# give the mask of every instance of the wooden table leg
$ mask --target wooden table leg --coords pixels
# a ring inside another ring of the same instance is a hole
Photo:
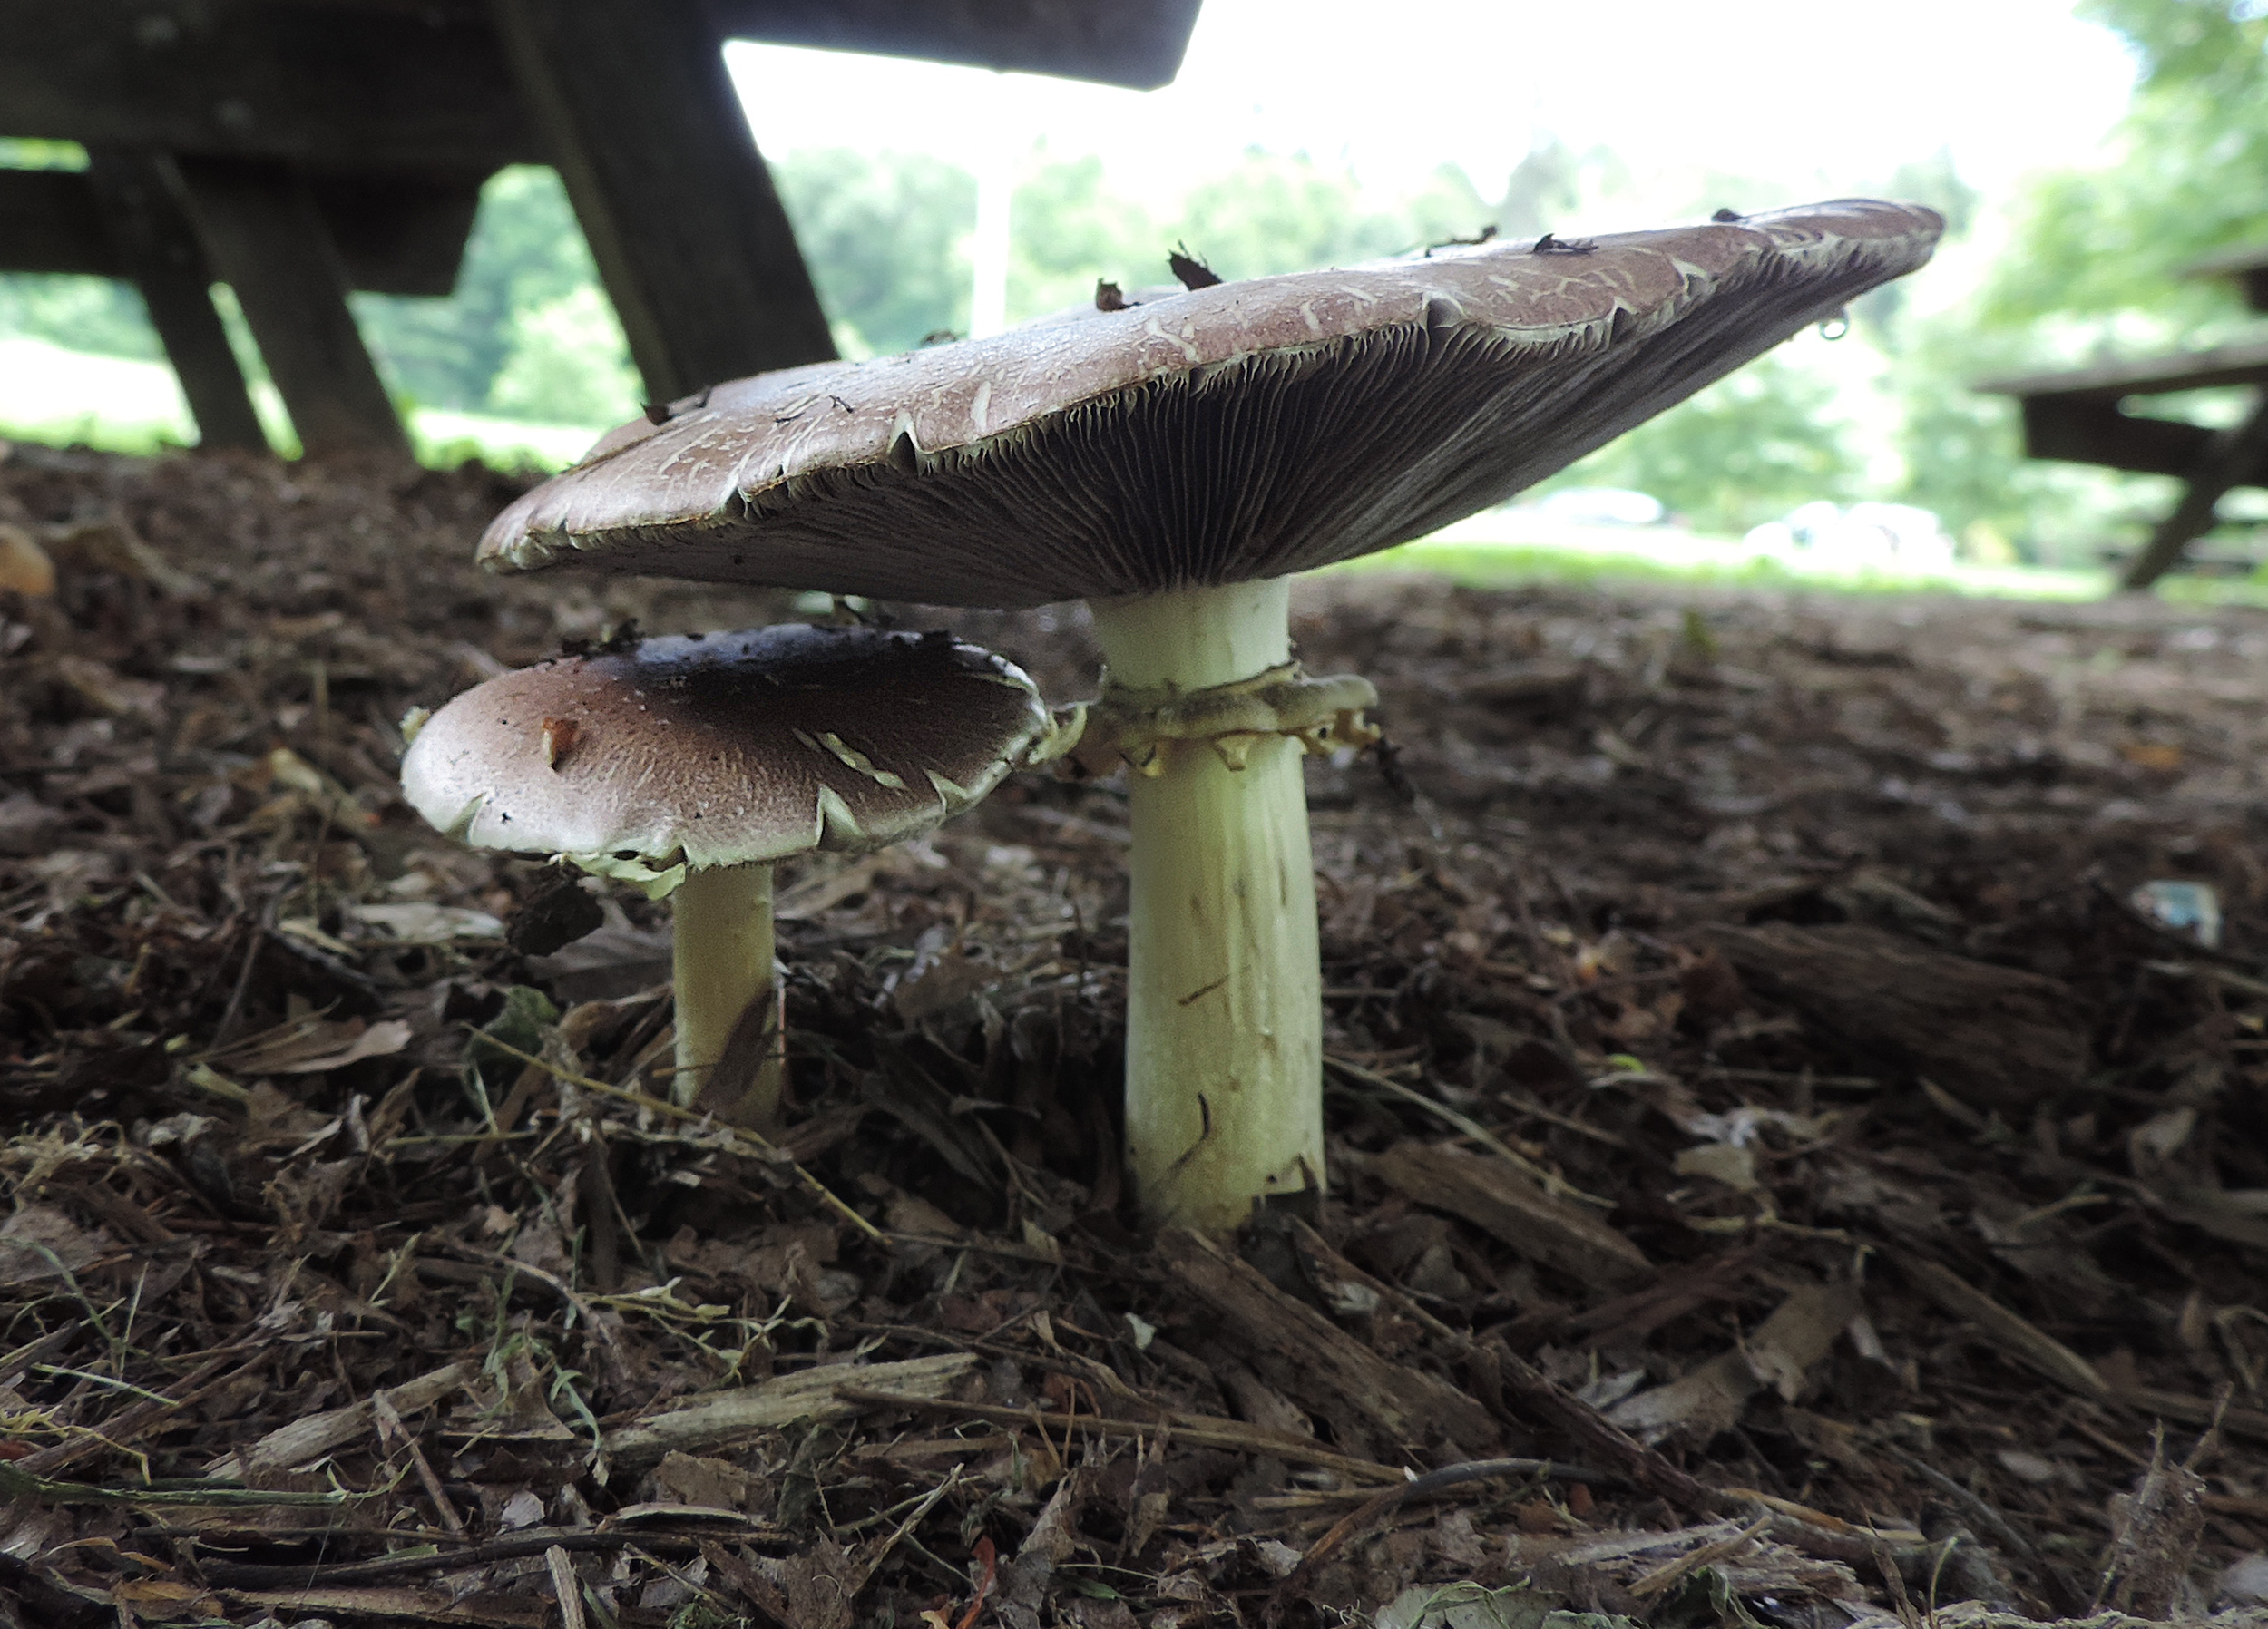
[[[2149,543],[2126,571],[2120,587],[2132,592],[2146,590],[2178,563],[2188,544],[2213,528],[2218,501],[2258,468],[2268,453],[2268,389],[2256,390],[2253,407],[2244,419],[2214,435],[2187,478],[2186,489],[2172,512],[2155,529]]]
[[[182,156],[176,161],[194,221],[214,273],[232,288],[308,456],[377,452],[409,457],[409,444],[347,306],[347,278],[302,180],[281,161]]]
[[[523,97],[561,172],[651,400],[670,401],[726,378],[834,357],[831,332],[782,206],[723,65],[720,38],[696,0],[492,0],[492,11]]]
[[[269,452],[269,446],[222,322],[211,301],[207,259],[177,193],[179,181],[165,156],[149,150],[94,146],[89,149],[87,175],[110,237],[143,300],[197,425],[200,446]]]

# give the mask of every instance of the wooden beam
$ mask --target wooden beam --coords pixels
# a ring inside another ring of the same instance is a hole
[[[0,0],[0,125],[8,134],[181,151],[285,158],[310,164],[406,168],[544,161],[543,145],[515,95],[490,15],[479,0],[145,0],[68,5],[50,0]],[[717,0],[712,34],[980,64],[1144,87],[1165,83],[1179,64],[1199,0]],[[626,28],[682,10],[682,0],[619,0]]]
[[[1978,383],[1975,388],[1984,393],[2024,397],[2063,397],[2115,400],[2129,395],[2159,394],[2268,381],[2268,340],[2252,339],[2204,349],[2138,358],[2083,368]]]
[[[112,277],[124,275],[124,269],[85,174],[77,171],[0,170],[0,270],[27,270]]]
[[[133,280],[182,388],[203,446],[269,452],[269,445],[223,325],[212,303],[206,258],[178,195],[179,179],[161,156],[144,151],[99,147],[90,150],[85,180],[104,222],[122,273]]]
[[[2214,527],[2219,500],[2247,478],[2268,455],[2268,388],[2258,391],[2250,413],[2243,422],[2214,434],[2188,477],[2184,494],[2172,512],[2155,529],[2149,543],[2129,568],[2120,585],[2131,592],[2147,589],[2178,563],[2188,545]]]
[[[720,43],[698,0],[654,0],[631,7],[614,0],[494,0],[494,12],[525,103],[550,146],[651,399],[670,401],[726,378],[833,357],[832,337],[779,198],[753,141],[721,58]]]
[[[347,307],[346,274],[302,179],[281,163],[254,160],[181,157],[177,164],[210,266],[234,291],[308,455],[376,452],[409,456],[408,443]]]
[[[540,144],[522,112],[491,25],[481,12],[446,5],[403,8],[299,4],[290,0],[140,0],[135,4],[56,5],[51,0],[0,0],[0,126],[8,134],[192,152],[288,158],[300,162],[356,167],[494,167],[513,161],[542,161]]]
[[[2207,256],[2181,268],[2181,276],[2193,278],[2225,278],[2238,282],[2249,308],[2256,312],[2268,312],[2268,243],[2254,242],[2228,248]]]
[[[427,171],[319,170],[306,173],[309,190],[357,289],[392,294],[439,296],[451,292],[477,210],[484,175],[474,171]],[[132,270],[119,256],[92,181],[86,172],[0,170],[0,270],[128,277]]]
[[[454,290],[489,170],[476,167],[423,171],[329,168],[303,168],[309,193],[356,289],[396,295],[445,297]]]
[[[2202,424],[2147,417],[2120,412],[2117,402],[2046,397],[2023,403],[2026,454],[2030,457],[2093,464],[2136,473],[2166,475],[2186,479],[2208,451],[2215,433]],[[2240,484],[2268,486],[2268,458],[2245,472]]]
[[[1181,63],[1200,0],[711,0],[711,15],[726,37],[924,59],[1051,74],[1143,89],[1170,82]]]
[[[1975,386],[1983,393],[2006,397],[2090,397],[2108,402],[2138,395],[2165,395],[2173,390],[2211,390],[2215,385],[2254,385],[2268,378],[2268,340],[2241,340],[2234,345],[2216,345],[2201,352],[2173,352],[2170,356],[2137,356],[2123,363],[2102,363],[2095,367],[2071,367],[2048,375],[2027,375],[2019,379],[1987,379]]]

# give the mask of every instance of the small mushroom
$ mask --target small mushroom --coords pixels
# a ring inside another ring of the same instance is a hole
[[[789,369],[716,386],[704,407],[659,426],[639,419],[604,436],[584,461],[507,508],[484,537],[482,559],[501,570],[559,567],[767,584],[936,603],[1005,607],[1086,599],[1109,668],[1088,739],[1132,763],[1127,1138],[1136,1189],[1153,1221],[1233,1228],[1259,1200],[1323,1185],[1320,968],[1301,753],[1363,741],[1364,680],[1305,677],[1288,646],[1288,577],[1414,538],[1509,497],[1701,388],[1864,291],[1924,263],[1943,222],[1917,206],[1845,200],[1725,221],[1594,239],[1444,247],[1420,259],[1205,286],[904,356]]]
[[[406,798],[435,826],[472,845],[553,855],[593,873],[629,881],[674,902],[677,1102],[693,1104],[748,1013],[774,1029],[752,1086],[738,1103],[717,1106],[723,1117],[762,1128],[777,1123],[784,1067],[774,1019],[773,863],[813,849],[859,852],[909,839],[973,805],[1053,734],[1050,717],[1028,676],[1003,658],[944,635],[789,626],[741,633],[660,638],[501,674],[407,726],[402,777]]]

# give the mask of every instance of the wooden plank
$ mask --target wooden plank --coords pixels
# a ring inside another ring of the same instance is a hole
[[[8,134],[192,152],[255,155],[352,167],[477,167],[543,161],[542,146],[522,112],[491,24],[480,11],[445,5],[404,8],[306,5],[288,0],[146,0],[136,5],[57,5],[50,0],[0,0],[0,123]]]
[[[212,269],[232,288],[308,455],[379,452],[408,457],[408,444],[347,306],[346,274],[303,180],[282,163],[254,160],[183,157],[177,161],[191,213]]]
[[[712,14],[725,36],[1026,71],[1149,90],[1169,82],[1178,71],[1200,0],[835,0],[821,5],[807,0],[713,0]]]
[[[478,210],[482,188],[491,171],[475,166],[441,170],[309,169],[303,171],[312,198],[356,289],[396,295],[445,297],[453,291]]]
[[[2120,413],[2116,401],[2043,397],[2022,404],[2027,456],[2093,464],[2139,473],[2168,475],[2186,479],[2204,454],[2214,433],[2198,424]],[[2264,460],[2247,472],[2240,484],[2268,485],[2268,460]]]
[[[551,148],[651,399],[674,400],[722,379],[833,357],[832,337],[781,203],[748,127],[722,61],[719,42],[696,0],[660,0],[631,8],[611,0],[495,0],[494,11],[524,100]]]
[[[475,215],[484,173],[463,169],[445,171],[319,170],[307,174],[313,199],[357,289],[400,295],[445,296],[452,289]],[[86,172],[0,170],[0,270],[128,277],[134,271],[121,257]]]
[[[2268,340],[2252,339],[2202,350],[2175,353],[2076,369],[1979,383],[1975,388],[1986,393],[2027,398],[2051,397],[2115,399],[2135,395],[2163,394],[2185,390],[2268,382]]]
[[[225,329],[212,303],[206,258],[178,195],[179,180],[161,156],[144,151],[92,148],[84,180],[104,221],[122,273],[134,280],[198,425],[200,445],[266,452],[270,449]]]
[[[125,271],[85,173],[73,171],[0,170],[0,269],[116,277]]]
[[[2256,242],[2233,247],[2204,257],[2181,268],[2181,276],[2193,278],[2231,278],[2239,284],[2250,310],[2268,313],[2268,243]]]
[[[2188,545],[2214,527],[2218,502],[2230,490],[2255,474],[2268,455],[2268,389],[2262,389],[2244,421],[2214,434],[2188,475],[2185,490],[2172,512],[2155,527],[2150,542],[2129,568],[2120,585],[2129,590],[2146,590],[2177,564]]]
[[[288,158],[312,164],[407,167],[543,161],[543,145],[516,96],[488,10],[479,0],[145,0],[132,5],[56,5],[52,0],[0,0],[0,120],[9,134],[184,151]],[[739,36],[1068,75],[1143,88],[1166,82],[1178,67],[1199,0],[719,0],[725,32]],[[619,5],[626,26],[679,5]]]

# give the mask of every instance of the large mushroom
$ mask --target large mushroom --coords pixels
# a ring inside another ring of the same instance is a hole
[[[1735,220],[1588,240],[1456,248],[1395,263],[1219,284],[1090,317],[855,365],[822,364],[732,382],[609,434],[582,463],[523,496],[489,528],[481,557],[507,571],[565,566],[997,608],[1087,600],[1109,668],[1090,739],[1113,740],[1142,773],[1133,778],[1127,1135],[1136,1190],[1151,1219],[1217,1230],[1240,1223],[1256,1200],[1323,1184],[1319,969],[1300,752],[1346,738],[1371,692],[1361,679],[1308,679],[1292,660],[1286,621],[1288,577],[1416,537],[1520,491],[1928,257],[1942,222],[1919,207],[1850,200]]]
[[[747,1014],[769,1019],[774,958],[773,863],[814,849],[860,852],[912,838],[976,802],[1052,732],[1032,682],[1007,659],[945,635],[790,626],[739,633],[651,639],[501,674],[409,724],[402,775],[406,798],[435,826],[473,845],[556,855],[591,873],[634,882],[674,902],[675,1100],[692,1104]],[[763,1048],[748,1089],[719,1113],[763,1129],[777,1123],[782,1082],[776,1042]]]

